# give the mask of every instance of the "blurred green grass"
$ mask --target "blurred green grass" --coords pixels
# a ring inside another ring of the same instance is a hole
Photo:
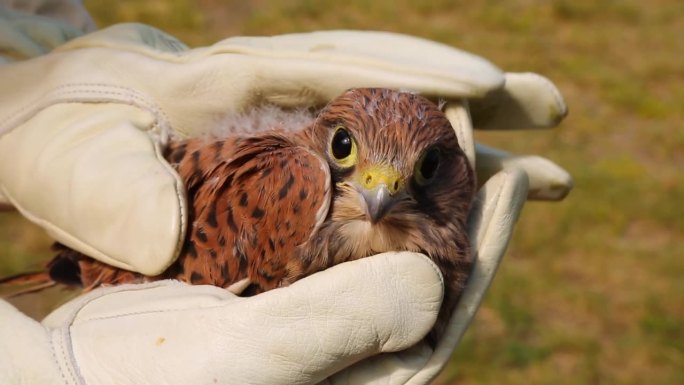
[[[127,20],[147,23],[173,34],[190,45],[209,44],[231,35],[262,35],[340,28],[396,31],[429,38],[479,54],[508,71],[536,71],[552,79],[564,93],[571,115],[554,131],[479,132],[476,139],[513,152],[542,154],[565,167],[575,178],[576,188],[563,203],[528,203],[520,219],[511,247],[481,310],[439,383],[473,384],[684,384],[684,239],[684,177],[684,38],[684,2],[677,0],[655,0],[647,3],[634,0],[465,1],[353,0],[343,2],[326,0],[264,1],[174,0],[141,2],[124,0],[115,3],[86,1],[100,27]],[[3,213],[0,217],[0,274],[33,268],[49,257],[47,237],[16,215]],[[40,301],[30,301],[21,305],[40,314]]]

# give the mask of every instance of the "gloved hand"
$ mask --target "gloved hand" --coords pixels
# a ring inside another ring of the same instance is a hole
[[[504,74],[483,59],[443,45],[403,35],[369,32],[337,31],[258,38],[231,38],[206,48],[188,50],[183,44],[158,30],[129,23],[77,38],[36,59],[0,65],[0,185],[0,203],[11,204],[29,219],[46,229],[57,241],[111,265],[151,275],[161,273],[177,256],[186,225],[185,193],[179,178],[159,153],[170,135],[195,136],[211,130],[225,114],[235,113],[262,101],[286,106],[321,105],[350,87],[371,86],[414,89],[425,94],[458,100],[480,97],[470,101],[473,107],[482,106],[487,111],[472,117],[497,122],[498,111],[506,114],[508,126],[553,126],[565,113],[563,104],[546,96],[556,88],[542,77],[522,75],[523,81],[504,87]]]
[[[440,274],[434,265],[423,256],[407,253],[392,253],[338,266],[304,279],[289,287],[246,298],[236,297],[226,290],[212,286],[190,286],[172,280],[140,285],[124,285],[96,290],[65,305],[39,325],[0,300],[0,384],[304,384],[315,383],[350,364],[374,354],[401,350],[410,347],[429,331],[439,309],[442,293]]]

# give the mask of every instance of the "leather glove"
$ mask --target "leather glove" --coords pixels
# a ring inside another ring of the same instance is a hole
[[[524,81],[504,86],[505,75],[484,59],[434,42],[396,34],[373,32],[332,31],[258,38],[230,38],[208,48],[189,49],[170,36],[146,26],[127,23],[69,41],[45,56],[0,66],[0,183],[0,203],[11,204],[29,219],[46,229],[57,241],[111,265],[151,275],[159,274],[176,259],[186,224],[185,192],[177,175],[160,155],[169,135],[194,136],[210,130],[225,115],[242,111],[255,103],[266,102],[287,106],[321,105],[351,86],[374,86],[415,89],[427,95],[455,100],[469,99],[477,118],[512,127],[554,125],[565,113],[563,102],[547,97],[556,88],[542,77],[521,75]],[[498,113],[506,113],[507,119],[497,119]]]

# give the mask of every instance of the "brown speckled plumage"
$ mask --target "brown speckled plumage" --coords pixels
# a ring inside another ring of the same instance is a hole
[[[446,286],[444,304],[437,324],[428,339],[433,342],[441,334],[463,288],[472,265],[466,228],[466,219],[475,191],[474,175],[446,117],[433,103],[418,95],[381,89],[355,89],[346,92],[323,109],[312,124],[299,131],[274,131],[237,135],[223,139],[191,139],[172,143],[165,156],[185,181],[189,203],[189,223],[186,239],[178,260],[160,276],[147,277],[108,266],[56,244],[59,254],[50,264],[51,278],[71,283],[79,279],[84,287],[172,278],[194,284],[208,284],[227,287],[246,278],[248,285],[243,294],[254,294],[289,284],[307,275],[339,263],[387,251],[413,251],[425,253],[440,267]],[[398,191],[379,219],[370,220],[367,207],[359,190],[360,172],[378,165],[396,170]],[[341,126],[356,144],[356,162],[350,166],[338,162],[332,154],[331,141]],[[439,158],[433,175],[427,182],[416,177],[417,165],[429,150]]]

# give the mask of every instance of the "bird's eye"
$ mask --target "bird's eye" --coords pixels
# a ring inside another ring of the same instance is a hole
[[[333,136],[330,146],[330,152],[337,163],[343,167],[350,167],[355,164],[357,152],[356,145],[353,139],[347,130],[342,127],[338,127]]]
[[[351,154],[353,145],[352,138],[346,130],[342,128],[338,128],[335,133],[332,140],[331,145],[332,154],[335,158],[339,160],[343,159],[347,157]]]
[[[418,184],[423,185],[427,183],[434,178],[437,169],[440,163],[441,153],[439,149],[435,147],[433,147],[423,154],[415,166],[414,173],[415,179]]]

